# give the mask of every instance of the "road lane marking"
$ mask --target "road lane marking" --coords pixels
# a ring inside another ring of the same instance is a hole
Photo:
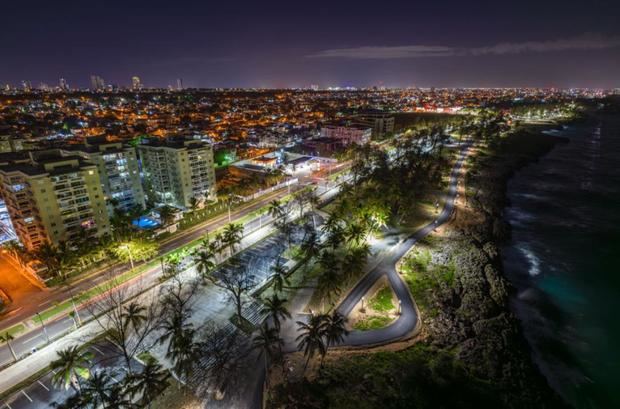
[[[51,300],[48,300],[43,302],[39,304],[37,305],[39,306],[43,306],[47,304],[51,303]]]
[[[50,389],[43,384],[40,380],[36,381],[47,391],[50,391]]]
[[[35,340],[40,337],[41,337],[41,334],[37,334],[39,335],[36,335],[23,341],[22,340],[22,344],[25,344],[33,341],[34,340]]]
[[[27,393],[23,390],[21,390],[21,393],[32,403],[33,401],[28,394],[25,394]]]
[[[5,406],[9,409],[14,409],[7,403],[5,403]]]
[[[104,355],[104,354],[100,349],[95,346],[91,346],[91,348],[95,350],[97,352],[102,355]]]

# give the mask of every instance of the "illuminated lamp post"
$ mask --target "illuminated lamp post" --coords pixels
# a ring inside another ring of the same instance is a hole
[[[124,244],[119,247],[127,249],[128,254],[131,268],[132,271],[134,268],[134,263],[132,253],[129,244]]]
[[[34,313],[36,314],[39,319],[48,344],[50,343],[50,338],[43,320],[39,312]]]

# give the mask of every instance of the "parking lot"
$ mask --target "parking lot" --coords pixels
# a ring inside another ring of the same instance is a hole
[[[74,393],[71,389],[67,390],[52,386],[52,379],[54,372],[50,371],[28,386],[16,392],[8,398],[0,402],[0,408],[17,409],[37,409],[50,408],[54,402],[61,403]],[[115,379],[117,382],[121,380],[126,372],[126,368],[124,363],[119,356],[113,353],[111,345],[102,343],[89,346],[89,351],[93,353],[94,357],[92,371],[111,370],[115,373]],[[132,370],[139,369],[141,365],[135,360],[135,368],[132,364]]]

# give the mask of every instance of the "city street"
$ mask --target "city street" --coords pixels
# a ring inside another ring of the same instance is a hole
[[[67,345],[84,342],[95,334],[96,329],[86,330],[87,325],[74,332],[75,324],[71,316],[65,316],[51,322],[31,332],[26,336],[18,338],[12,342],[15,351],[18,355],[30,353],[33,348],[40,348],[46,345],[48,336],[52,339],[60,337],[59,341],[54,341],[44,348],[46,359],[36,359],[43,351],[37,352],[25,360],[17,363],[0,372],[0,393],[26,378],[30,375],[45,367],[47,362],[53,358],[55,351]],[[242,250],[252,246],[262,240],[273,232],[270,216],[266,215],[249,221],[245,226],[245,236],[240,246],[241,256],[246,257]],[[147,288],[150,284],[156,284],[160,271],[160,267],[156,266],[143,274],[125,283],[120,287],[130,289],[137,285],[141,288]],[[323,201],[328,201],[338,193],[338,186],[330,187],[320,186],[318,193]],[[245,307],[251,322],[259,322],[263,319],[257,314],[259,305],[252,303]],[[12,361],[12,357],[6,345],[3,345],[0,353],[7,364]],[[81,319],[85,322],[88,318],[87,310],[81,305],[79,309]],[[265,250],[264,243],[259,243],[258,248],[253,250],[257,254],[263,254]],[[262,280],[267,278],[268,269],[263,269]],[[295,218],[299,213],[294,211],[291,216]],[[70,335],[63,337],[65,333],[70,333]]]
[[[126,271],[130,267],[128,263],[101,272],[87,280],[81,280],[73,285],[59,287],[48,292],[33,288],[30,292],[36,294],[45,294],[45,302],[36,297],[34,302],[30,297],[23,297],[19,300],[24,300],[19,307],[5,317],[2,321],[3,328],[7,328],[30,318],[35,314],[69,298],[71,294],[77,295],[94,287],[103,284],[112,277]],[[161,243],[159,254],[164,254],[203,237],[207,232],[215,230],[228,224],[228,214],[224,213],[210,220],[206,223],[189,229]],[[35,325],[26,333],[16,338],[13,342],[14,350],[18,356],[29,353],[34,349],[45,345],[47,338],[43,329],[40,325]],[[231,218],[233,222],[267,205],[272,201],[280,199],[289,194],[287,188],[266,195],[259,200],[232,211]],[[70,330],[74,325],[72,318],[66,314],[45,322],[47,333],[50,339],[54,339]],[[142,273],[138,279],[130,280],[134,283],[138,282],[144,286],[153,284],[160,273],[160,266],[158,265]],[[271,217],[267,214],[244,223],[245,235],[271,223]],[[13,359],[7,346],[3,343],[0,347],[0,368],[10,363]],[[318,186],[318,195],[327,192],[325,186]],[[303,185],[296,185],[291,188],[291,193],[301,189]],[[26,280],[16,272],[10,277],[15,277],[19,280]],[[32,321],[24,323],[32,326]]]

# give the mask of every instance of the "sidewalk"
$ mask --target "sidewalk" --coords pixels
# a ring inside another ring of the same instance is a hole
[[[57,352],[73,345],[81,345],[101,334],[101,327],[95,322],[91,321],[78,329],[53,341],[46,346],[40,349],[35,353],[0,371],[0,394],[5,392],[14,386],[45,370],[53,360],[57,358]],[[242,251],[253,245],[272,234],[274,230],[273,225],[270,224],[248,235],[242,239],[238,252]],[[150,288],[147,292],[158,291],[160,284]],[[192,265],[188,269],[193,269]]]
[[[0,372],[0,394],[5,392],[14,386],[25,381],[44,370],[57,356],[57,352],[70,346],[82,344],[92,339],[101,333],[101,327],[95,322],[91,322],[84,325],[78,329],[60,337],[31,355],[13,364]],[[263,224],[261,228],[255,230],[243,238],[236,253],[240,252],[257,243],[272,234],[276,230],[272,222],[268,222]],[[338,193],[337,185],[323,191],[320,195],[322,200],[328,200]],[[312,293],[301,290],[297,296],[302,296],[311,297]],[[160,283],[147,290],[147,293],[159,289]],[[297,219],[298,212],[293,212],[293,219]],[[225,257],[217,264],[221,264],[229,257]],[[299,305],[303,304],[303,299],[299,298]],[[189,266],[188,269],[194,268]],[[155,271],[157,273],[159,269]]]

